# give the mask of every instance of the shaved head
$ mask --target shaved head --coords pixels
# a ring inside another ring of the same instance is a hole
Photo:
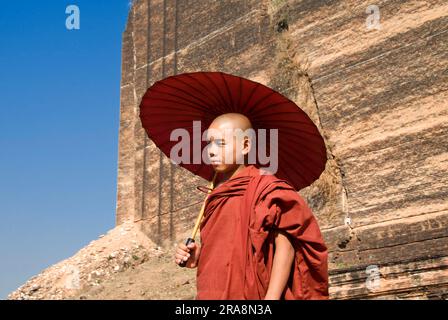
[[[252,128],[252,125],[250,121],[245,115],[238,113],[227,113],[219,116],[215,118],[210,126],[211,127],[218,128],[240,129],[244,131],[250,128]]]

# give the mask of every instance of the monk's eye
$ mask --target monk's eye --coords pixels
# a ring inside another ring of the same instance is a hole
[[[215,145],[220,147],[225,145],[225,142],[222,140],[215,140],[208,143],[212,143],[215,144]]]
[[[209,141],[211,140],[206,140],[207,144],[207,146],[209,146],[213,144],[219,147],[225,146],[226,145],[224,141],[222,140],[217,140]]]

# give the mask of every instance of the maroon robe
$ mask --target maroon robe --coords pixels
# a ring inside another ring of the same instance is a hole
[[[268,288],[274,255],[274,230],[281,230],[286,233],[295,250],[295,257],[287,283],[281,298],[286,300],[299,299],[328,299],[328,275],[327,260],[328,252],[320,231],[317,221],[304,200],[288,182],[271,175],[261,175],[259,169],[251,164],[243,169],[236,175],[214,189],[207,199],[203,219],[200,226],[201,250],[197,270],[197,299],[256,300],[264,299]]]

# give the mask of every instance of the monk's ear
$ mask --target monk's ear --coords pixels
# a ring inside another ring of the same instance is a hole
[[[243,155],[248,155],[251,149],[251,141],[249,137],[244,137],[243,144],[243,149],[242,151]]]

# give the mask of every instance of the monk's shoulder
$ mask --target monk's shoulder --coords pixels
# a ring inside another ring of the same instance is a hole
[[[260,175],[259,180],[257,193],[259,194],[259,199],[262,200],[268,198],[272,199],[277,198],[292,199],[299,200],[300,196],[293,186],[286,180],[280,179],[274,175]]]
[[[269,186],[273,188],[273,189],[278,188],[288,189],[295,190],[293,186],[286,180],[278,178],[276,175],[270,174],[260,174],[259,177],[259,183],[262,187],[267,186]]]

